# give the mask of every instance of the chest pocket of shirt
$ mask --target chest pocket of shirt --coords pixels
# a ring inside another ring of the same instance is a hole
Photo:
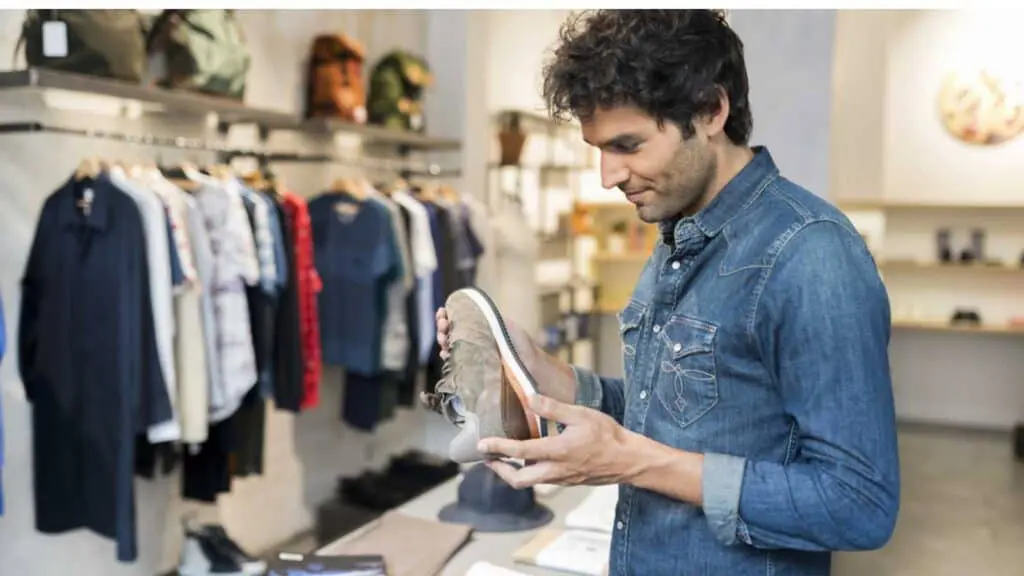
[[[706,322],[675,314],[660,333],[664,351],[662,355],[660,369],[661,377],[658,383],[656,393],[665,410],[683,427],[691,425],[707,413],[717,404],[719,396],[715,362],[715,345],[716,327]]]
[[[625,309],[618,314],[622,344],[624,368],[627,381],[631,380],[634,369],[637,353],[637,346],[639,338],[639,331],[646,309],[644,305],[632,299]]]

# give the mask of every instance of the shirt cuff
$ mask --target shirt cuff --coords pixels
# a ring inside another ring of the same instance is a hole
[[[601,410],[603,391],[600,379],[595,373],[585,368],[575,366],[571,366],[575,376],[576,387],[575,404],[583,406],[597,410]]]
[[[713,453],[706,453],[704,457],[702,485],[704,513],[714,536],[724,545],[731,545],[736,542],[739,519],[738,511],[746,460],[745,458],[729,455]]]

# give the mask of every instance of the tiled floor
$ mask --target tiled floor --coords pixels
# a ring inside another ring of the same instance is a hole
[[[910,428],[901,431],[900,448],[902,479],[902,503],[896,531],[888,546],[876,552],[838,554],[835,560],[833,574],[839,576],[960,576],[972,573],[988,576],[1024,576],[1024,464],[1013,459],[1009,436]]]

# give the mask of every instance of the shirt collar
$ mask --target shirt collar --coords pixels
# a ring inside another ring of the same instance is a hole
[[[107,228],[109,214],[110,194],[114,193],[113,186],[106,173],[102,173],[90,182],[86,181],[78,181],[73,177],[68,179],[60,191],[58,219],[61,228],[70,228],[76,226],[85,226],[101,232]],[[75,192],[83,193],[87,190],[92,190],[92,199],[89,212],[87,216],[78,205],[81,195]]]
[[[733,177],[711,202],[692,217],[670,219],[659,223],[662,239],[666,244],[673,245],[684,243],[688,228],[686,224],[692,222],[706,237],[712,237],[718,234],[727,222],[739,213],[750,202],[757,197],[767,184],[778,175],[779,170],[767,148],[762,146],[755,146],[753,158],[737,175]]]

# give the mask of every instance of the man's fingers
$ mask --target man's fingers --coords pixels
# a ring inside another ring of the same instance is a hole
[[[562,453],[558,437],[552,437],[519,441],[505,438],[494,437],[481,440],[478,444],[478,450],[486,454],[492,454],[525,460],[547,460],[558,459]]]
[[[580,406],[560,402],[552,398],[540,395],[536,395],[531,398],[530,405],[531,410],[540,416],[553,421],[568,425],[581,423],[587,415],[587,408]]]
[[[501,461],[490,461],[486,464],[510,486],[516,489],[522,489],[545,483],[552,483],[559,479],[558,466],[551,462],[541,462],[517,469],[509,464]]]

